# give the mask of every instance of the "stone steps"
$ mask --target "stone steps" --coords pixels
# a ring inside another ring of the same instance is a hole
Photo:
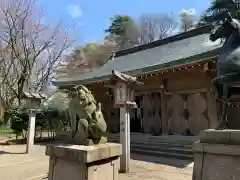
[[[160,142],[152,142],[136,141],[131,141],[131,143],[137,145],[141,145],[150,147],[154,146],[152,147],[161,147],[159,148],[163,147],[166,148],[166,147],[170,148],[168,147],[173,147],[173,144],[175,148],[182,148],[192,150],[192,145],[176,144],[172,143]],[[115,140],[117,139],[113,140],[119,143],[121,141],[119,140]]]
[[[158,156],[167,157],[186,160],[193,160],[192,144],[194,143],[197,138],[191,138],[187,137],[185,140],[184,137],[169,137],[169,139],[166,138],[168,137],[151,137],[145,138],[147,137],[140,137],[143,135],[135,135],[135,137],[131,135],[131,153],[138,154],[153,156]],[[108,140],[111,142],[119,143],[120,141],[119,135],[113,134],[115,135],[109,135]]]
[[[160,146],[153,146],[141,145],[131,144],[131,147],[134,149],[138,149],[154,151],[159,151],[170,152],[184,154],[190,154],[194,153],[192,151],[192,149],[185,148],[181,147],[183,148],[178,148],[173,145],[169,147],[165,147],[160,145],[162,144],[157,144]]]
[[[193,145],[191,144],[199,139],[197,136],[180,136],[176,135],[166,136],[154,136],[146,134],[135,133],[131,133],[130,141],[137,141],[152,142],[167,143],[174,144],[189,145]],[[120,139],[120,134],[108,134],[108,138],[116,139]]]
[[[193,160],[193,155],[184,154],[174,153],[159,151],[151,151],[147,150],[149,151],[138,149],[139,150],[133,149],[131,149],[131,153],[145,155],[152,156],[163,157],[168,158],[172,158],[184,160]]]
[[[159,149],[165,148],[169,148],[173,147],[179,149],[183,149],[190,150],[191,152],[192,148],[192,145],[187,145],[177,144],[173,144],[162,142],[152,142],[136,141],[131,141],[131,145],[133,145],[137,147],[146,147],[144,146],[151,148],[161,148]],[[120,140],[119,139],[115,139],[109,138],[108,141],[118,143],[120,143]]]

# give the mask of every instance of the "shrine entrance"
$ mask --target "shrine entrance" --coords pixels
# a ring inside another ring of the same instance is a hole
[[[135,101],[137,105],[137,108],[131,109],[130,112],[130,131],[133,132],[142,132],[141,129],[142,129],[141,124],[141,119],[140,104],[140,98],[142,97],[138,96],[135,96]]]
[[[139,127],[137,132],[146,133],[154,135],[160,135],[162,131],[161,124],[161,119],[162,121],[161,114],[161,110],[160,103],[161,105],[160,98],[160,93],[154,92],[151,93],[138,95],[135,97],[138,108],[136,109],[135,110],[135,116],[136,126],[138,126]]]

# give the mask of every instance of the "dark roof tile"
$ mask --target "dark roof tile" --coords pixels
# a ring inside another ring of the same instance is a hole
[[[173,41],[173,37],[163,40],[158,42],[159,46],[155,41],[155,46],[152,42],[151,48],[146,48],[148,46],[146,45],[141,46],[140,49],[134,48],[128,50],[117,52],[117,57],[114,58],[105,65],[99,69],[88,73],[82,74],[78,76],[60,79],[53,83],[59,86],[72,85],[80,83],[82,84],[86,84],[98,81],[99,80],[106,80],[111,74],[112,70],[115,69],[121,72],[127,72],[133,75],[135,74],[144,73],[155,67],[161,68],[160,66],[164,67],[168,64],[172,65],[174,61],[183,63],[180,60],[199,55],[219,49],[223,45],[218,42],[214,43],[210,42],[208,33],[206,30],[201,33],[199,29],[184,33],[183,32],[184,38],[179,35],[175,35],[177,40]],[[196,61],[200,59],[195,58],[191,58],[191,61]],[[191,35],[186,36],[187,33]],[[161,43],[163,41],[166,43]],[[190,61],[185,61],[188,63]],[[146,46],[144,49],[143,46]]]

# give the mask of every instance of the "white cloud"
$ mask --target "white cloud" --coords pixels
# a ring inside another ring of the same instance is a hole
[[[67,6],[67,10],[71,17],[74,18],[80,18],[82,15],[82,10],[79,5],[75,5],[71,4]]]
[[[180,15],[181,23],[183,26],[184,28],[186,25],[190,27],[191,26],[193,25],[196,19],[196,10],[193,8],[189,9],[183,9],[180,11]]]
[[[195,8],[192,8],[188,9],[183,9],[182,8],[181,13],[196,14],[196,9]]]
[[[195,16],[196,15],[196,11],[195,8],[190,8],[192,9],[182,9],[180,12],[180,16]]]

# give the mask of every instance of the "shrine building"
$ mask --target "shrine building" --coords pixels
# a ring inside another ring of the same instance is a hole
[[[211,79],[216,75],[215,66],[216,59],[220,49],[223,44],[220,40],[215,42],[209,41],[210,26],[206,26],[195,29],[160,40],[121,51],[115,52],[107,64],[94,71],[66,78],[57,79],[53,84],[61,88],[68,88],[77,85],[82,84],[87,86],[102,104],[103,110],[108,126],[108,131],[115,133],[119,132],[119,109],[114,108],[113,90],[107,87],[113,69],[137,77],[137,80],[145,84],[138,87],[135,93],[135,98],[138,108],[136,109],[131,109],[131,132],[137,132],[146,133],[154,135],[168,134],[185,135],[198,135],[200,131],[211,128],[215,128],[217,123],[217,115],[216,100],[211,89]]]

